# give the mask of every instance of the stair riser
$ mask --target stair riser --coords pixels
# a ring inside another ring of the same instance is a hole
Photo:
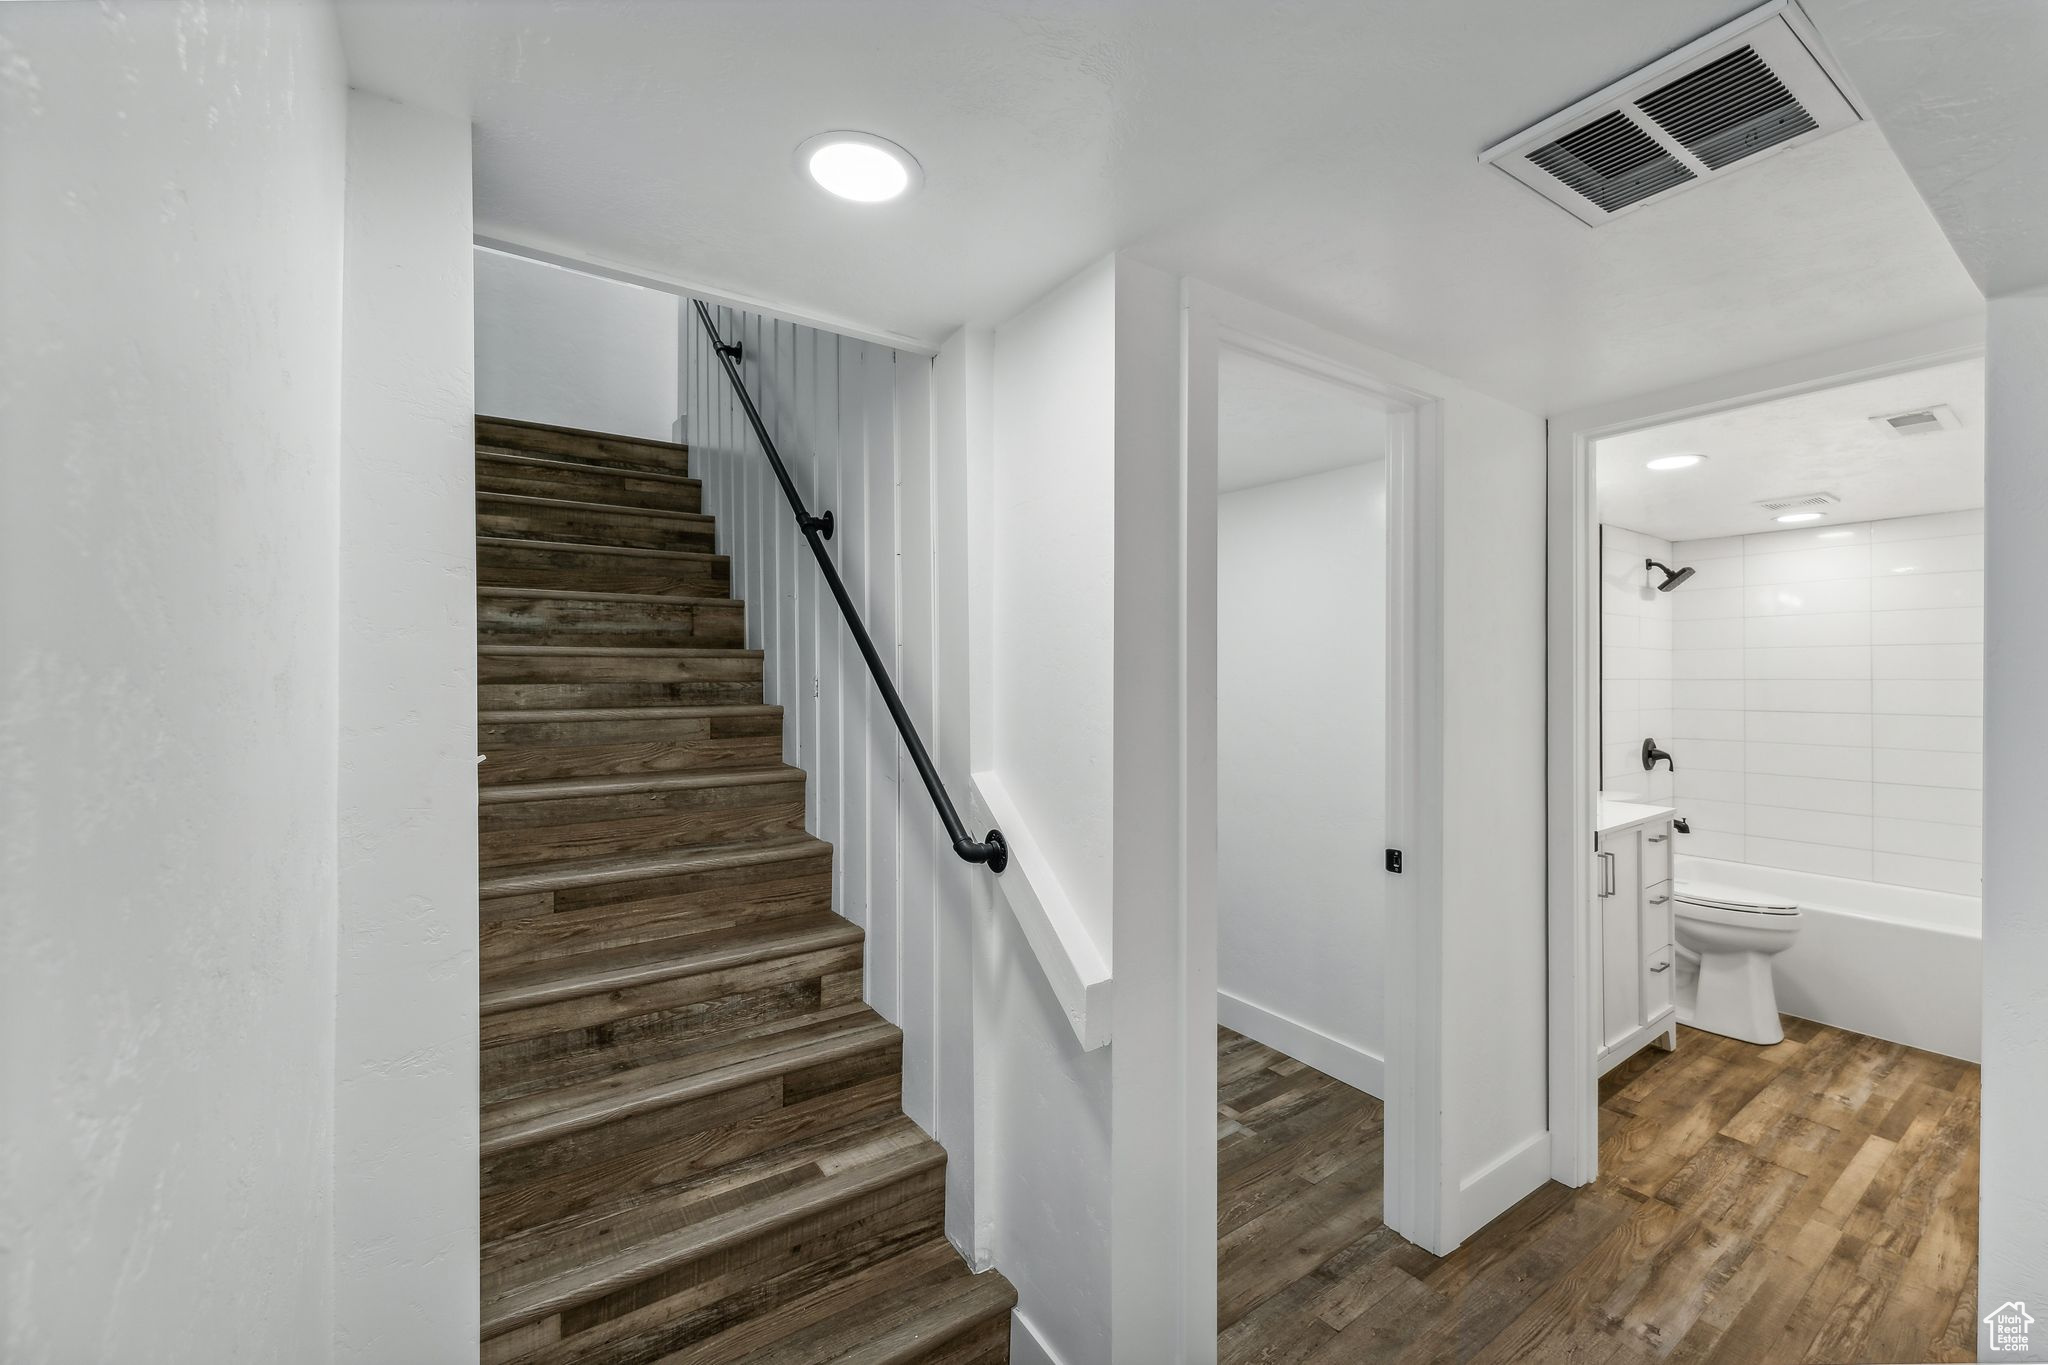
[[[672,1350],[718,1334],[740,1321],[772,1316],[779,1305],[798,1299],[873,1262],[906,1251],[944,1229],[944,1167],[937,1167],[696,1263],[682,1266],[560,1316],[565,1346],[628,1315],[636,1337],[660,1342],[662,1350]],[[650,1316],[667,1320],[650,1331],[645,1324]]]
[[[665,603],[604,601],[573,598],[515,598],[481,595],[478,601],[478,632],[485,643],[577,646],[666,647],[745,647],[745,610],[736,602]]]
[[[615,883],[484,901],[480,939],[484,974],[556,957],[753,924],[804,912],[830,911],[832,894],[829,857],[794,863],[735,869],[711,875]]]
[[[711,552],[715,549],[713,527],[709,521],[658,516],[627,510],[600,510],[574,505],[550,506],[538,503],[511,503],[480,497],[477,506],[477,534],[485,536],[678,551]]]
[[[631,469],[647,469],[679,475],[688,475],[688,454],[684,449],[658,444],[652,445],[596,434],[573,434],[528,428],[480,418],[477,425],[477,445],[559,460]]]
[[[782,726],[780,714],[668,719],[482,725],[479,738],[480,750],[489,757],[477,772],[482,786],[581,777],[617,776],[769,766],[782,761]]]
[[[761,702],[763,683],[762,659],[757,656],[664,657],[660,656],[534,656],[482,654],[479,659],[479,710],[603,708],[634,706],[755,705]]]
[[[701,511],[701,485],[695,482],[675,482],[665,478],[650,478],[594,466],[569,470],[480,457],[476,464],[476,488],[481,491],[519,494],[696,513]]]
[[[515,1365],[576,1365],[599,1360],[653,1362],[746,1323],[760,1325],[762,1346],[777,1340],[774,1324],[779,1309],[840,1284],[943,1237],[944,1199],[943,1166],[696,1263],[677,1268],[592,1303],[561,1313],[549,1320],[560,1343],[493,1358],[487,1341],[483,1359]],[[712,1359],[736,1363],[744,1357],[722,1353]]]
[[[681,1053],[716,1032],[752,1026],[859,1001],[862,948],[857,942],[752,964],[491,1014],[481,1020],[483,1085],[486,1090],[500,1089],[549,1057],[600,1052],[614,1048],[648,1049],[660,1038],[672,1039]]]
[[[579,1212],[595,1199],[612,1199],[629,1190],[700,1177],[730,1163],[861,1120],[886,1118],[900,1107],[901,1042],[890,1037],[848,1057],[611,1121],[482,1160],[483,1236],[488,1241]]]
[[[1010,1315],[1006,1311],[935,1350],[918,1356],[918,1365],[1008,1365],[1011,1334]]]
[[[477,546],[479,585],[718,597],[731,595],[730,563],[722,556],[680,559],[511,546],[486,542]]]
[[[620,854],[641,853],[802,834],[805,813],[802,781],[769,782],[540,801],[484,803],[479,812],[480,862],[487,869]]]

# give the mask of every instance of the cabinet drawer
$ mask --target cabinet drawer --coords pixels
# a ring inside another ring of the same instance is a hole
[[[1660,883],[1669,882],[1673,876],[1672,863],[1673,841],[1671,825],[1667,822],[1644,826],[1642,833],[1642,845],[1640,869],[1641,885],[1645,888],[1652,888]]]
[[[1667,946],[1649,955],[1644,961],[1641,994],[1642,1022],[1647,1025],[1670,1012],[1673,1006],[1672,978],[1674,974],[1673,950]]]
[[[1641,950],[1646,955],[1675,943],[1673,928],[1674,904],[1672,882],[1666,881],[1646,888],[1642,894],[1638,939]]]

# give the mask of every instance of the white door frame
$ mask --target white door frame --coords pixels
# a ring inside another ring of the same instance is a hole
[[[1224,348],[1248,353],[1368,394],[1392,412],[1388,456],[1388,616],[1386,831],[1359,831],[1357,845],[1329,852],[1352,863],[1360,877],[1385,878],[1388,925],[1386,971],[1384,1220],[1389,1227],[1428,1249],[1446,1249],[1457,1185],[1444,1160],[1442,1113],[1443,947],[1441,933],[1442,600],[1441,399],[1389,378],[1413,368],[1371,347],[1196,281],[1186,281],[1183,294],[1185,382],[1183,612],[1183,830],[1188,944],[1208,954],[1209,990],[1189,997],[1189,1046],[1209,1049],[1214,1087],[1217,779],[1217,369]],[[1191,1161],[1191,1169],[1207,1169],[1207,1186],[1191,1189],[1185,1227],[1212,1230],[1216,1222],[1212,1128],[1197,1135],[1206,1155]],[[1206,1303],[1213,1322],[1216,1286],[1213,1245],[1189,1258],[1189,1303]],[[1402,848],[1406,871],[1396,878],[1383,871],[1383,849]]]
[[[1592,987],[1600,979],[1593,928],[1593,831],[1600,774],[1595,761],[1598,730],[1598,526],[1593,448],[1597,440],[1660,424],[1983,355],[1981,320],[1943,324],[1555,417],[1549,424],[1548,720],[1549,824],[1548,834],[1549,1118],[1553,1178],[1571,1187],[1590,1183],[1598,1175],[1598,1020],[1594,1017]]]

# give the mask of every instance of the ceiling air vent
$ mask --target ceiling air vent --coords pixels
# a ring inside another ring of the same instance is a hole
[[[1901,413],[1874,417],[1870,420],[1891,434],[1900,437],[1924,435],[1943,430],[1955,430],[1961,427],[1960,417],[1948,405],[1937,405],[1932,407]]]
[[[1861,116],[1820,56],[1819,41],[1791,0],[1775,0],[1481,154],[1482,163],[1495,165],[1592,226],[1652,201],[1729,172],[1760,155],[1808,141],[1859,121]]]
[[[1840,498],[1828,492],[1810,492],[1761,501],[1754,505],[1768,512],[1777,513],[1820,510],[1839,504]]]

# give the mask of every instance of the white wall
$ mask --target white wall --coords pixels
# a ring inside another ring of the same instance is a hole
[[[1114,533],[1115,271],[1105,260],[1057,289],[994,331],[987,362],[990,405],[986,445],[975,462],[976,666],[987,663],[974,688],[974,769],[999,771],[1105,954],[1110,951],[1111,768]],[[1082,1053],[998,884],[993,889],[977,955],[977,1048],[989,1090],[980,1128],[991,1255],[1021,1294],[1012,1351],[1024,1362],[1047,1352],[1070,1365],[1107,1358],[1111,1336],[1111,1151],[1114,1080],[1109,1052]]]
[[[1381,1094],[1384,1041],[1385,901],[1383,879],[1330,852],[1379,839],[1385,829],[1386,466],[1376,461],[1224,493],[1218,500],[1218,1007],[1220,1020],[1375,1095]]]
[[[1442,400],[1442,807],[1445,836],[1442,858],[1444,1121],[1449,1173],[1457,1182],[1454,1236],[1465,1237],[1547,1179],[1545,781],[1545,536],[1546,471],[1543,420],[1438,375],[1416,382]]]
[[[328,1360],[333,1327],[332,1216],[337,678],[337,428],[346,87],[332,13],[322,4],[0,6],[0,157],[8,183],[0,211],[0,446],[7,453],[0,507],[0,768],[5,768],[4,941],[0,941],[0,1274],[0,1355],[15,1363]]]
[[[1693,831],[1682,851],[1698,856],[1973,896],[1981,892],[1984,536],[1982,512],[1953,512],[1678,543],[1672,553],[1699,572],[1669,595],[1678,613],[1673,661],[1676,708],[1669,747],[1679,768],[1676,788]]]
[[[622,283],[479,247],[475,251],[475,396],[478,413],[623,434],[673,440],[678,404],[679,299],[673,294]]]
[[[1672,705],[1672,654],[1674,635],[1674,594],[1655,590],[1663,575],[1645,567],[1646,558],[1672,565],[1672,543],[1624,527],[1602,525],[1600,554],[1601,648],[1601,790],[1611,796],[1665,802],[1674,794],[1674,777],[1669,767],[1661,763],[1650,773],[1641,764],[1642,740],[1655,737],[1668,752],[1674,721]]]
[[[1987,322],[1986,650],[1985,713],[1987,733],[1995,735],[1985,766],[1984,958],[1985,1000],[1979,1302],[1987,1309],[2016,1298],[2038,1306],[2048,1298],[2048,1170],[2041,1161],[2041,1129],[2047,1123],[2041,1078],[2048,1073],[2048,997],[2041,988],[2040,964],[2048,958],[2048,916],[2042,913],[2042,887],[2048,884],[2048,787],[2041,782],[2042,763],[2048,760],[2048,709],[2040,705],[2040,681],[2048,672],[2048,618],[2039,607],[2038,588],[2048,573],[2048,298],[2047,293],[1992,299]],[[2030,1353],[2001,1353],[2000,1358],[2048,1360],[2048,1336],[2037,1325]]]
[[[341,432],[339,914],[335,1039],[335,1282],[338,1361],[473,1362],[477,1348],[478,1136],[476,745],[470,151],[468,124],[355,92],[349,98]]]
[[[1111,943],[1113,822],[1114,574],[1116,495],[1116,274],[1114,258],[1098,263],[998,328],[995,337],[995,454],[992,534],[998,546],[991,609],[1002,629],[991,632],[994,690],[992,766],[1000,773],[1098,944]]]

